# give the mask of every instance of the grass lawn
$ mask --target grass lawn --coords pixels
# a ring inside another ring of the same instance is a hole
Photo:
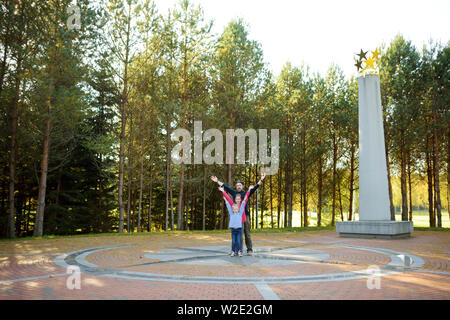
[[[91,237],[106,237],[110,236],[119,237],[134,237],[149,236],[149,232],[122,233],[113,232],[107,233],[94,233],[70,235],[45,235],[41,237],[27,237],[11,239],[0,239],[0,242],[17,241],[44,239],[74,238]],[[328,230],[331,231],[335,230],[335,227],[328,225],[319,227],[315,226],[303,227],[277,228],[271,229],[268,224],[265,228],[252,229],[251,233],[259,233],[261,234],[268,233],[311,232],[315,232]],[[230,231],[226,228],[221,230],[209,230],[201,231],[203,230],[181,231],[152,231],[151,234],[171,234],[175,235],[190,234],[205,234],[224,233],[228,234]],[[415,231],[437,231],[450,232],[450,227],[436,228],[432,228],[414,225]]]
[[[428,211],[424,210],[420,210],[416,211],[413,211],[413,221],[414,227],[420,227],[422,228],[429,227],[429,216]],[[443,210],[442,213],[442,228],[450,228],[450,221],[448,212]],[[301,227],[300,212],[294,210],[293,215],[293,227]],[[322,225],[327,225],[331,224],[331,213],[325,212],[322,217]],[[309,214],[309,226],[317,226],[317,219],[316,214],[313,212]],[[271,223],[270,212],[265,212],[264,223],[264,227],[269,227]],[[401,221],[401,213],[396,213],[396,221]],[[336,221],[341,221],[339,212],[337,210]],[[354,220],[359,220],[359,215],[355,214]],[[276,212],[274,212],[274,222],[276,226]],[[280,225],[283,225],[283,217],[281,217],[281,221]],[[344,219],[348,218],[347,217],[347,213],[344,213]]]

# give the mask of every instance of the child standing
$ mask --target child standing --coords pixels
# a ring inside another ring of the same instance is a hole
[[[238,255],[242,258],[241,241],[242,223],[243,217],[243,213],[252,187],[250,187],[240,205],[234,203],[225,191],[223,187],[219,187],[219,189],[223,194],[224,198],[229,214],[229,224],[228,228],[232,229],[231,230],[232,242],[232,249],[231,256]]]

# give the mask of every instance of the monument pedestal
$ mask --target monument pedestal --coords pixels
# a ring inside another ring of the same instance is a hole
[[[367,220],[365,221],[348,221],[336,222],[336,230],[341,237],[366,238],[394,239],[397,238],[408,238],[413,230],[413,223],[410,221],[373,221]]]
[[[378,75],[370,74],[358,78],[359,144],[359,221],[345,221],[336,223],[336,231],[343,237],[376,238],[392,239],[409,237],[413,229],[413,223],[409,221],[391,221],[387,173],[386,155],[380,88],[380,81]]]

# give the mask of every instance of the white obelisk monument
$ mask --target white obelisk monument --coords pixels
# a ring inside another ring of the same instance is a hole
[[[385,144],[380,90],[380,81],[377,73],[361,75],[358,79],[359,143],[359,221],[336,222],[336,230],[342,237],[388,238],[408,237],[413,230],[413,224],[409,221],[390,221],[390,212],[386,161],[385,150]]]

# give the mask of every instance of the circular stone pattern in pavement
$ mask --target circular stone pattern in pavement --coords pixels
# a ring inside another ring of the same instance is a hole
[[[302,263],[309,261],[323,261],[329,258],[328,254],[316,250],[312,250],[297,248],[278,248],[265,246],[259,247],[253,255],[242,257],[231,257],[225,253],[229,250],[229,246],[203,246],[201,247],[185,247],[164,249],[154,253],[147,253],[143,255],[146,258],[163,262],[173,262],[183,264],[205,266],[228,266],[239,265],[256,267],[279,266]]]
[[[110,277],[155,281],[211,283],[290,283],[328,281],[340,281],[373,277],[375,272],[377,276],[382,276],[400,273],[413,269],[421,267],[424,263],[421,258],[404,253],[378,248],[335,244],[330,246],[336,250],[343,248],[359,251],[363,250],[367,254],[375,253],[389,256],[391,262],[383,266],[377,266],[376,270],[348,262],[331,261],[328,253],[315,249],[306,249],[299,246],[282,247],[268,246],[259,246],[252,255],[240,257],[229,257],[229,246],[204,246],[165,248],[154,252],[141,254],[143,259],[141,263],[112,268],[99,266],[87,260],[88,255],[100,252],[104,255],[112,254],[113,250],[136,246],[134,245],[120,245],[96,248],[91,248],[60,255],[55,260],[56,264],[63,267],[78,266],[81,272],[91,274]],[[273,269],[280,270],[284,267],[289,269],[288,276],[252,276],[248,270],[264,268],[266,267],[274,267]],[[183,274],[183,270],[193,266],[201,269],[210,266],[220,268],[208,268],[209,271],[217,270],[217,276],[209,276],[200,274],[195,276]],[[249,268],[244,274],[249,276],[220,276],[221,267],[241,267]],[[308,275],[302,274],[302,265],[314,265],[316,269],[326,265],[326,271],[318,274]],[[134,268],[147,266],[157,267],[158,273],[144,272],[132,270]],[[177,266],[177,274],[164,273],[165,267],[169,264]],[[342,268],[337,268],[339,264],[351,266],[352,271],[342,272]]]

